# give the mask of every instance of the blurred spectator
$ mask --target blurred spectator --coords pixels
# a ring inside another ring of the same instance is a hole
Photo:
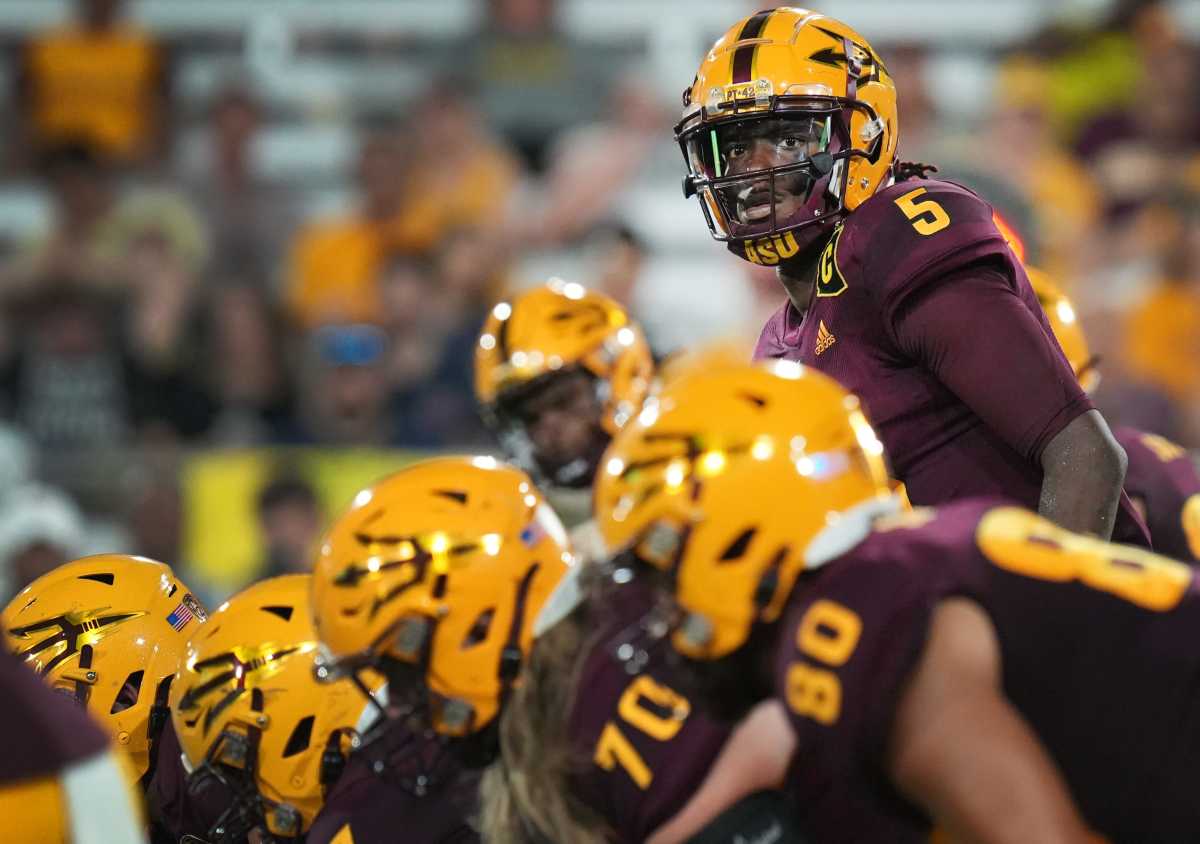
[[[1145,298],[1127,314],[1124,356],[1125,365],[1134,376],[1164,391],[1174,399],[1200,434],[1200,198],[1193,197],[1185,213],[1184,223],[1168,249],[1160,278]]]
[[[475,408],[473,389],[474,344],[492,291],[493,255],[480,234],[472,230],[460,230],[449,238],[436,258],[406,255],[395,256],[381,276],[380,285],[391,345],[387,363],[396,441],[403,446],[433,448],[486,442],[487,436]]]
[[[284,475],[273,480],[264,487],[258,497],[257,510],[265,556],[260,576],[267,577],[311,571],[314,551],[322,528],[321,510],[314,490],[307,482],[296,477]]]
[[[26,47],[18,69],[16,97],[23,117],[16,125],[24,128],[26,160],[37,151],[66,142],[82,142],[98,155],[131,164],[160,156],[166,148],[170,101],[166,55],[148,34],[121,19],[121,0],[76,0],[76,20],[67,26],[34,37]]]
[[[1008,60],[997,76],[995,104],[987,139],[986,165],[994,177],[1004,179],[1024,193],[1034,212],[1034,230],[1039,233],[1042,250],[1041,264],[1057,278],[1073,279],[1079,276],[1080,243],[1098,217],[1100,198],[1087,172],[1055,137],[1045,94],[1048,78],[1044,68],[1029,57],[1018,56]]]
[[[1082,128],[1076,146],[1090,163],[1106,199],[1108,216],[1115,219],[1177,188],[1181,174],[1196,160],[1200,149],[1200,96],[1196,95],[1199,72],[1197,52],[1170,27],[1149,39],[1138,85],[1136,101],[1124,107],[1097,115]]]
[[[392,251],[426,247],[438,234],[433,222],[403,214],[406,198],[406,159],[401,137],[394,131],[378,131],[363,138],[356,174],[361,206],[349,217],[310,224],[299,232],[292,244],[287,297],[292,316],[301,324],[309,327],[332,322],[377,322],[380,314],[375,282],[385,256]]]
[[[434,81],[427,94],[416,103],[410,119],[411,166],[404,217],[428,221],[438,236],[455,227],[496,228],[502,221],[519,173],[518,163],[510,151],[492,132],[485,118],[479,112],[464,82],[456,77],[445,77]]]
[[[570,41],[557,27],[558,0],[486,0],[487,15],[482,29],[449,49],[445,67],[466,75],[476,89],[488,121],[508,138],[534,169],[541,169],[547,139],[566,127],[592,118],[598,109],[594,91],[606,91],[615,67],[621,66],[611,51],[594,45]]]
[[[371,324],[327,325],[309,335],[306,365],[300,375],[301,397],[301,416],[292,440],[302,444],[350,446],[384,446],[393,443],[393,425],[388,409],[388,384],[386,370],[387,338],[383,331]]]
[[[225,445],[245,445],[273,442],[293,427],[293,397],[286,364],[287,347],[282,318],[261,284],[256,284],[243,275],[230,272],[220,278],[217,286],[208,292],[200,327],[200,374],[206,383],[206,390],[214,404],[215,419],[209,434],[210,441]]]
[[[15,264],[6,269],[5,287],[10,291],[26,289],[48,276],[68,277],[104,288],[116,284],[120,274],[112,259],[111,243],[114,238],[117,193],[113,171],[88,147],[77,144],[67,144],[48,151],[43,158],[43,174],[52,202],[53,216],[50,230],[23,247]]]
[[[264,117],[263,108],[248,84],[233,80],[219,91],[209,108],[203,145],[188,175],[190,196],[194,197],[210,226],[214,259],[223,266],[242,259],[261,265],[273,265],[282,255],[295,226],[295,196],[288,186],[265,178],[257,171],[258,142]]]
[[[83,516],[71,499],[52,487],[34,483],[29,483],[13,489],[0,498],[0,600],[6,602],[11,596],[37,578],[63,563],[82,555],[85,545],[85,528]]]
[[[80,451],[103,451],[132,442],[136,434],[152,424],[185,436],[199,433],[207,425],[206,404],[184,374],[154,372],[146,368],[129,350],[120,333],[116,310],[118,302],[98,291],[65,281],[46,283],[22,303],[19,322],[22,334],[16,355],[0,372],[0,399],[8,416],[24,429],[43,449],[51,450],[56,458]]]
[[[537,245],[565,243],[577,238],[615,211],[623,211],[620,201],[630,189],[635,189],[654,179],[649,166],[669,160],[677,166],[678,149],[671,140],[672,115],[663,107],[654,88],[648,85],[646,73],[628,73],[609,92],[607,119],[564,132],[555,141],[549,156],[544,205],[528,224],[528,238]]]

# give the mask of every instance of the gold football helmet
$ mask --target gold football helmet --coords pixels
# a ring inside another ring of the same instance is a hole
[[[775,263],[800,251],[887,183],[895,161],[899,131],[896,87],[880,57],[860,34],[842,22],[804,8],[782,7],[759,12],[738,22],[716,41],[703,60],[692,84],[683,94],[684,114],[675,131],[689,171],[684,183],[685,195],[697,195],[714,238],[740,246],[734,253],[757,263]],[[760,140],[774,145],[775,162],[764,167],[754,154]]]
[[[639,327],[615,300],[578,284],[554,280],[494,306],[476,345],[475,390],[485,420],[501,441],[511,459],[527,471],[560,486],[589,485],[600,453],[611,437],[638,411],[650,388],[653,375],[653,357]],[[594,454],[583,460],[555,459],[535,442],[521,408],[525,398],[556,375],[581,371],[590,377],[600,415],[594,422]]]
[[[209,834],[223,841],[238,840],[257,825],[275,835],[298,836],[306,832],[324,802],[324,789],[338,777],[344,757],[356,740],[355,728],[367,704],[351,683],[318,684],[313,675],[317,643],[310,612],[310,574],[274,577],[252,585],[221,605],[192,639],[171,695],[171,716],[191,777],[213,776],[225,783],[236,799]]]
[[[742,647],[756,624],[774,622],[782,611],[815,537],[854,506],[890,496],[882,446],[853,396],[828,377],[794,363],[780,361],[765,365],[746,364],[690,374],[668,385],[614,441],[607,453],[595,489],[595,516],[611,554],[627,553],[671,575],[677,604],[686,616],[673,632],[675,647],[695,659],[719,659]]]
[[[138,778],[149,770],[154,745],[167,717],[168,691],[184,653],[187,639],[205,620],[206,610],[166,564],[139,557],[120,555],[97,555],[66,563],[34,581],[15,596],[3,612],[3,625],[8,646],[57,690],[73,697],[113,735],[116,745],[127,752]]]
[[[1101,376],[1098,367],[1099,357],[1092,354],[1074,308],[1070,300],[1044,271],[1026,265],[1026,273],[1045,312],[1051,328],[1081,386],[1085,392],[1091,393],[1098,387]]]
[[[321,547],[314,573],[314,613],[330,677],[369,665],[383,670],[389,680],[389,709],[406,694],[415,697],[414,707],[438,734],[459,739],[492,725],[505,698],[515,683],[531,645],[533,622],[546,598],[573,561],[562,524],[524,473],[486,457],[450,457],[422,461],[358,493],[351,508],[333,524]]]

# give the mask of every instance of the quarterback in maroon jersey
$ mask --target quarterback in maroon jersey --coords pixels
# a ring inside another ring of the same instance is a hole
[[[802,9],[785,7],[759,12],[735,25],[711,48],[684,97],[685,113],[676,131],[689,168],[684,191],[697,194],[713,234],[746,261],[776,266],[789,299],[763,330],[755,356],[799,360],[833,376],[861,397],[914,504],[935,504],[971,495],[998,494],[1017,500],[1067,527],[1110,537],[1146,542],[1144,528],[1128,500],[1120,500],[1125,459],[1104,421],[1075,383],[1053,341],[1022,272],[992,220],[992,209],[972,191],[923,176],[927,167],[897,163],[898,121],[895,86],[881,58],[859,34],[839,21]]]
[[[1124,488],[1148,526],[1155,551],[1185,561],[1200,562],[1200,469],[1183,448],[1159,435],[1119,425],[1113,433],[1127,455],[1128,465]],[[1027,274],[1048,319],[1050,326],[1082,388],[1090,394],[1098,385],[1100,378],[1097,358],[1092,353],[1072,302],[1044,272],[1027,266]]]
[[[650,570],[674,603],[666,634],[714,701],[776,699],[788,713],[774,725],[778,752],[759,755],[760,765],[789,771],[787,789],[814,841],[924,842],[938,825],[954,840],[1001,842],[1186,841],[1194,837],[1200,818],[1192,787],[1200,776],[1199,655],[1192,644],[1200,627],[1200,591],[1189,566],[1140,550],[1070,533],[1031,512],[996,499],[971,499],[905,513],[889,494],[882,447],[854,398],[826,376],[792,363],[698,372],[663,389],[657,413],[644,413],[613,440],[596,488],[596,518],[608,546],[632,567]]]

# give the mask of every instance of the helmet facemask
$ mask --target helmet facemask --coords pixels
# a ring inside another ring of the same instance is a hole
[[[503,392],[490,410],[489,423],[510,459],[540,482],[562,488],[584,488],[590,486],[603,453],[612,438],[604,426],[604,417],[611,394],[611,387],[608,381],[595,375],[582,365],[546,374]],[[586,443],[569,454],[553,454],[539,444],[533,431],[538,415],[552,412],[575,415],[580,423],[590,428]],[[589,391],[590,395],[573,399],[569,394],[572,385],[566,379],[586,380],[587,385],[577,384],[576,389]],[[588,409],[575,409],[580,398],[592,405]]]
[[[815,242],[844,216],[849,160],[855,156],[870,157],[879,145],[879,138],[864,138],[872,154],[853,147],[849,128],[856,109],[868,114],[868,127],[877,125],[866,106],[831,97],[774,97],[766,109],[739,109],[737,103],[719,104],[714,118],[705,120],[714,110],[698,110],[675,129],[690,173],[685,180],[685,195],[697,194],[713,237],[719,241],[737,243],[793,232],[792,242],[780,247],[780,258],[790,257]],[[720,116],[728,108],[728,116]]]

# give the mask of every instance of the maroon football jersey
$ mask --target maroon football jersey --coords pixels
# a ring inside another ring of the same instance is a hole
[[[1039,462],[1042,449],[1072,420],[1093,407],[1060,350],[1023,268],[994,224],[992,208],[971,191],[947,181],[907,180],[880,191],[846,218],[820,258],[812,302],[803,319],[789,301],[770,318],[759,338],[754,357],[797,360],[831,376],[859,396],[888,453],[895,476],[903,482],[914,505],[935,505],[964,497],[1000,495],[1036,509],[1043,475]],[[1113,537],[1147,545],[1144,528],[1130,502],[1123,498]]]
[[[1131,499],[1142,502],[1155,551],[1180,560],[1200,563],[1200,472],[1190,455],[1181,447],[1159,436],[1120,426],[1113,433],[1128,455],[1128,467],[1124,486]]]
[[[343,772],[328,794],[325,803],[305,838],[306,844],[328,844],[350,840],[357,844],[392,844],[398,840],[418,844],[475,844],[480,838],[468,820],[478,812],[479,771],[462,768],[446,748],[438,746],[395,722],[377,740],[351,756]],[[418,757],[430,759],[436,754],[439,775],[444,779],[419,796],[399,783],[399,770],[376,770],[389,764],[407,769],[410,762]],[[351,839],[337,838],[348,827]]]
[[[109,738],[70,697],[54,692],[34,673],[8,652],[0,652],[0,699],[4,706],[3,738],[0,748],[0,783],[39,778],[58,773],[69,765],[99,754],[109,746]]]
[[[924,841],[930,832],[928,819],[894,790],[883,771],[885,749],[900,691],[919,659],[935,604],[949,596],[969,596],[988,614],[996,630],[1001,654],[1004,691],[1053,757],[1088,824],[1114,841],[1191,841],[1200,827],[1200,804],[1193,791],[1200,778],[1200,648],[1200,593],[1190,567],[1131,547],[1113,545],[1067,533],[1023,509],[977,499],[877,520],[873,531],[850,524],[832,559],[812,560],[788,607],[777,656],[776,689],[788,709],[800,748],[789,783],[816,841]]]
[[[730,727],[697,710],[679,691],[664,639],[645,649],[642,670],[632,674],[618,656],[619,649],[638,637],[629,634],[650,610],[652,601],[648,589],[636,582],[625,587],[610,607],[580,671],[577,696],[568,726],[579,759],[593,761],[573,783],[576,794],[605,820],[616,842],[641,842],[679,812],[698,788],[729,735]]]

